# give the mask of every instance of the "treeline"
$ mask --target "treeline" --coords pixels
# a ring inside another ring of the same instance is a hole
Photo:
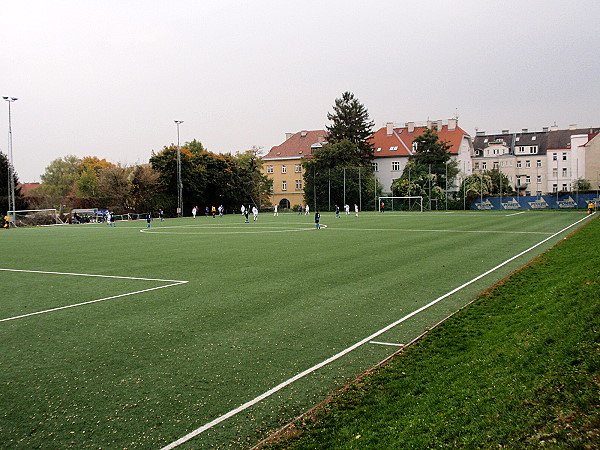
[[[172,145],[152,154],[149,164],[127,166],[113,163],[95,156],[80,158],[71,155],[59,158],[50,163],[41,177],[42,184],[20,202],[22,206],[31,209],[55,208],[64,213],[76,208],[108,208],[117,214],[154,212],[162,208],[167,215],[176,215],[177,201],[177,147]],[[217,154],[206,150],[199,141],[194,140],[183,145],[180,152],[184,214],[195,206],[223,205],[228,210],[237,210],[242,203],[267,206],[271,185],[270,180],[260,172],[262,161],[258,154],[258,149],[254,148],[239,154]]]

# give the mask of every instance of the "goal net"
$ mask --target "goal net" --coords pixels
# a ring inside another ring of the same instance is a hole
[[[56,209],[40,209],[38,210],[24,210],[8,211],[8,215],[12,226],[35,226],[46,225],[61,224],[63,223],[58,214]]]
[[[379,212],[390,211],[414,211],[423,212],[423,196],[387,196],[385,197],[379,197],[378,206]]]

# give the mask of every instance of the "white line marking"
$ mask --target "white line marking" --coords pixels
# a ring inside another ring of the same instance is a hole
[[[155,290],[187,283],[187,281],[179,281],[181,282],[174,283],[167,285],[136,291],[103,298],[75,304],[63,306],[45,310],[12,317],[3,319],[0,319],[0,322],[8,321],[27,317],[42,314],[59,310],[66,309],[89,304],[103,301],[127,296],[151,291]]]
[[[591,216],[587,216],[555,233],[536,244],[508,259],[494,267],[416,310],[367,337],[342,351],[285,381],[281,383],[262,394],[200,427],[168,445],[162,448],[162,450],[170,450],[186,442],[207,430],[230,418],[256,404],[287,386],[338,359],[393,328],[410,318],[434,305],[444,299],[470,285],[514,260],[590,217]]]
[[[71,273],[48,271],[26,270],[18,269],[0,268],[0,271],[22,272],[27,273],[53,274],[60,275],[91,277],[111,278],[116,279],[125,279],[136,280],[151,281],[180,283],[187,283],[187,281],[180,280],[158,279],[152,278],[130,277],[123,276],[103,275],[95,274],[75,273]]]
[[[392,343],[375,341],[371,341],[368,343],[372,344],[376,344],[380,345],[391,346],[403,347],[406,345],[404,344],[396,343]]]
[[[5,271],[27,273],[63,275],[72,276],[95,277],[117,279],[137,280],[146,281],[167,282],[171,284],[146,289],[117,295],[80,303],[53,308],[41,311],[21,315],[2,319],[0,319],[0,322],[8,321],[55,311],[89,304],[127,296],[146,292],[187,283],[189,281],[179,280],[172,280],[149,278],[118,276],[93,274],[71,273],[58,272],[15,269],[0,268],[0,271]]]
[[[521,212],[512,213],[510,214],[506,214],[507,217],[521,214],[525,213],[525,211],[521,211]]]
[[[552,235],[548,232],[524,231],[517,231],[495,230],[464,230],[442,229],[415,229],[393,228],[335,228],[335,230],[356,231],[389,231],[412,232],[432,232],[455,233],[486,233],[509,234],[522,234],[545,235]]]

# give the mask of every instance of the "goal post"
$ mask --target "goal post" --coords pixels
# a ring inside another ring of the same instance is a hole
[[[38,209],[34,210],[22,210],[8,211],[7,214],[9,217],[11,225],[16,227],[23,226],[31,226],[50,225],[61,224],[65,223],[60,218],[56,209]]]
[[[378,211],[381,212],[388,210],[389,211],[414,211],[423,212],[423,196],[383,196],[378,198]],[[382,211],[382,202],[385,205]]]

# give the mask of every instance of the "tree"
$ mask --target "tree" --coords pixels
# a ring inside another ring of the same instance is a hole
[[[7,156],[1,152],[0,153],[0,211],[7,207],[8,211],[9,185],[9,173],[12,171],[14,186],[15,186],[15,203],[17,210],[24,206],[23,199],[20,188],[18,187],[19,181],[18,176],[9,161]]]
[[[427,128],[423,134],[414,139],[413,146],[415,149],[414,154],[409,157],[409,160],[428,168],[432,174],[436,176],[437,183],[436,184],[446,191],[452,185],[459,171],[457,162],[451,159],[451,154],[448,152],[450,148],[448,142],[440,140],[436,130],[432,128]]]
[[[248,186],[247,191],[253,201],[259,208],[269,202],[273,181],[266,175],[261,172],[263,165],[263,161],[259,154],[261,149],[254,146],[250,149],[235,156],[236,163],[239,170],[240,184]]]
[[[36,193],[48,197],[50,202],[54,207],[58,207],[62,210],[63,203],[68,196],[74,194],[75,184],[80,175],[80,169],[81,159],[73,155],[69,155],[54,160],[45,168],[45,173],[41,175],[42,185],[36,189]]]
[[[501,195],[510,194],[513,190],[510,183],[508,177],[497,168],[492,169],[484,171],[483,175],[489,177],[491,182],[490,195]]]
[[[374,201],[375,194],[381,194],[381,187],[376,181],[372,165],[364,166],[355,144],[346,139],[337,143],[331,144],[315,150],[311,158],[305,158],[302,163],[304,168],[304,193],[305,202],[312,205],[314,209],[326,210],[336,204],[341,207],[344,201],[349,204],[360,204],[367,205]]]
[[[575,181],[574,186],[575,189],[580,191],[583,190],[591,190],[591,183],[588,179],[580,178]]]
[[[472,200],[476,198],[476,197],[489,196],[492,190],[492,180],[490,176],[484,174],[474,173],[474,174],[467,176],[463,181],[460,191],[462,193],[468,198]]]
[[[373,156],[373,148],[370,138],[373,133],[374,122],[370,120],[368,112],[364,105],[359,102],[351,92],[344,92],[341,98],[337,98],[333,107],[334,112],[327,115],[328,120],[332,121],[332,125],[326,127],[329,136],[328,139],[330,143],[338,143],[342,141],[347,140],[354,144],[361,161],[361,165],[368,166]]]

